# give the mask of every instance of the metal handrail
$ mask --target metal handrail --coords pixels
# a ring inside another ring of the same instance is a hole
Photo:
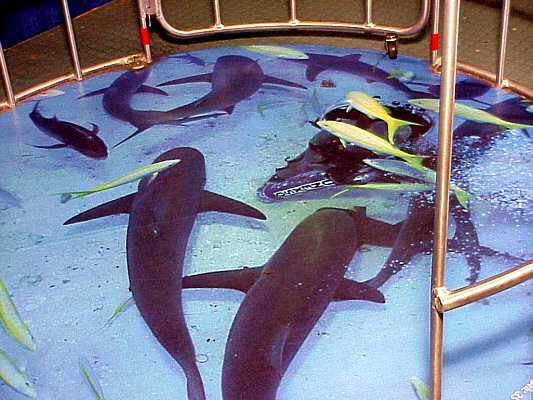
[[[453,131],[453,119],[456,75],[458,71],[470,72],[491,82],[499,88],[513,88],[515,92],[533,99],[533,90],[509,80],[503,80],[508,23],[510,8],[510,0],[504,0],[501,27],[500,49],[497,72],[492,73],[457,61],[460,0],[444,0],[443,37],[442,57],[438,57],[438,44],[434,47],[433,39],[431,51],[432,65],[442,67],[439,113],[439,141],[438,145],[434,249],[431,287],[432,291],[430,359],[431,400],[440,400],[442,393],[442,371],[444,312],[470,303],[507,289],[533,277],[533,263],[529,262],[476,284],[451,292],[444,286],[445,262],[447,247],[449,200]],[[438,22],[433,25],[432,39],[439,37]],[[435,9],[437,21],[439,10],[438,5]]]
[[[173,27],[165,18],[162,5],[162,0],[138,0],[141,23],[141,37],[148,39],[146,19],[154,16],[160,25],[170,36],[182,39],[203,37],[222,33],[231,34],[264,31],[285,31],[292,30],[358,33],[364,32],[379,35],[395,34],[400,37],[408,37],[416,35],[423,30],[429,19],[431,0],[420,0],[421,7],[418,19],[413,25],[406,27],[400,27],[375,24],[373,18],[372,0],[365,0],[365,23],[351,23],[331,21],[307,21],[298,19],[296,0],[289,0],[289,19],[285,22],[271,22],[236,24],[226,25],[222,22],[219,0],[211,0],[215,23],[211,26],[202,28],[186,30]],[[149,42],[142,40],[145,47],[145,59],[151,60]]]

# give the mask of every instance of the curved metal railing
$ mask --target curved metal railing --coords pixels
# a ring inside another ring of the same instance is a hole
[[[531,261],[476,284],[450,292],[444,285],[444,281],[448,218],[448,198],[450,178],[454,93],[457,70],[493,83],[495,87],[509,90],[533,100],[533,90],[504,77],[504,71],[510,8],[510,0],[503,0],[499,50],[497,71],[491,72],[457,61],[457,50],[460,0],[443,0],[444,12],[442,37],[443,47],[439,50],[440,1],[433,0],[433,28],[430,47],[430,64],[435,72],[441,72],[441,85],[439,119],[439,138],[437,164],[437,194],[435,218],[435,241],[433,258],[431,324],[431,400],[439,400],[441,396],[443,316],[447,311],[470,303],[507,289],[533,277],[533,262]],[[371,0],[365,0],[364,23],[306,21],[298,19],[296,0],[289,0],[290,14],[287,21],[226,25],[222,22],[219,0],[211,0],[215,24],[204,28],[184,30],[170,26],[164,15],[161,0],[138,0],[139,8],[140,34],[144,52],[113,60],[84,69],[80,68],[74,34],[66,0],[62,0],[72,60],[74,67],[73,73],[41,84],[17,94],[13,92],[5,59],[0,43],[0,66],[7,99],[0,103],[0,110],[15,107],[19,102],[40,92],[60,84],[83,79],[87,75],[117,66],[126,65],[139,68],[152,61],[151,56],[147,21],[153,16],[169,35],[178,38],[193,38],[225,33],[237,33],[267,31],[306,30],[355,33],[363,32],[386,36],[390,43],[394,43],[395,35],[405,37],[420,33],[427,23],[430,11],[430,0],[420,0],[420,14],[413,26],[399,27],[375,24]],[[394,48],[387,47],[388,51]]]

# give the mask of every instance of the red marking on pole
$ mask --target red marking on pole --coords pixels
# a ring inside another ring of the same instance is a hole
[[[439,48],[439,33],[435,33],[437,34],[431,34],[431,38],[430,49],[432,51],[437,51]]]
[[[142,45],[149,45],[150,43],[148,31],[148,28],[140,28],[141,39]]]

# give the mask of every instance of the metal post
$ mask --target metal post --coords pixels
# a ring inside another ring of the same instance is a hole
[[[371,26],[373,25],[373,4],[372,0],[366,0],[366,6],[365,23],[366,25]]]
[[[215,22],[214,26],[215,28],[223,26],[221,18],[221,14],[219,0],[213,0],[213,7]]]
[[[72,59],[74,67],[74,72],[75,78],[80,82],[83,78],[82,71],[79,60],[76,43],[74,35],[73,27],[68,5],[67,0],[61,0],[62,4],[63,11],[65,19],[65,23],[67,31],[69,45]]]
[[[508,30],[509,22],[510,8],[511,0],[503,0],[502,12],[501,25],[500,44],[498,62],[498,68],[496,76],[496,85],[500,90],[503,86],[503,80],[504,72],[505,58],[507,43]]]
[[[3,47],[0,41],[0,67],[2,75],[5,90],[7,98],[8,107],[13,108],[15,107],[15,98],[12,87],[7,67],[7,64],[4,56]]]
[[[433,289],[444,285],[445,263],[447,248],[447,238],[451,160],[453,125],[453,112],[455,96],[455,88],[457,57],[458,28],[459,20],[459,0],[444,0],[444,7],[441,88],[440,93],[438,150],[437,163],[435,230],[432,278],[432,296],[434,296]],[[443,314],[433,307],[434,299],[432,297],[431,320],[431,400],[440,400],[442,389],[442,355],[443,333]]]

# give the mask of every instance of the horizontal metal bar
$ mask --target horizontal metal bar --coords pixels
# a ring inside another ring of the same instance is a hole
[[[37,94],[60,85],[73,82],[78,81],[77,77],[73,74],[61,76],[35,86],[14,95],[13,105],[11,105],[9,101],[0,102],[0,112],[12,108],[17,104]],[[112,60],[86,68],[82,69],[82,75],[85,77],[91,74],[101,72],[105,70],[123,66],[129,66],[133,68],[141,68],[148,64],[143,54],[139,53]]]
[[[483,80],[496,86],[496,74],[480,68],[458,61],[457,64],[457,72],[463,73]],[[511,79],[502,79],[503,88],[519,95],[533,100],[533,89],[525,86]],[[434,73],[440,73],[441,69],[441,57],[437,57],[433,62],[430,67]]]
[[[210,27],[190,30],[183,30],[175,28],[167,22],[163,14],[161,0],[154,0],[150,7],[143,8],[154,15],[161,26],[169,35],[178,38],[192,38],[212,35],[220,33],[240,33],[262,31],[312,30],[319,30],[329,32],[366,32],[383,35],[389,33],[393,33],[403,37],[416,35],[424,28],[429,18],[430,4],[430,0],[422,0],[421,5],[420,15],[417,21],[412,25],[404,28],[384,25],[377,25],[373,23],[356,24],[337,22],[311,21],[300,21],[295,18],[295,15],[291,15],[291,19],[287,22],[272,22],[224,25],[218,22],[214,25]]]
[[[438,287],[433,290],[434,302],[434,307],[441,313],[469,304],[505,290],[533,278],[533,261],[529,261],[512,269],[464,288],[453,291],[449,291],[445,286]]]

